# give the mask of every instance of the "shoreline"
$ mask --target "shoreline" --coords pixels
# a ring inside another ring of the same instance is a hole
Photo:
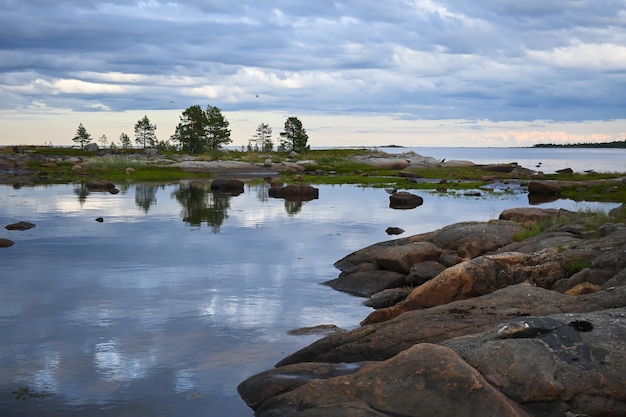
[[[368,287],[372,297],[390,297],[389,288],[414,287],[403,297],[376,308],[356,330],[333,333],[282,359],[274,368],[250,377],[238,386],[239,393],[258,417],[279,415],[334,416],[372,415],[382,416],[499,415],[530,417],[585,415],[621,415],[626,412],[626,361],[621,353],[626,347],[626,259],[626,228],[623,205],[615,220],[588,230],[584,218],[550,209],[524,208],[507,210],[495,221],[460,223],[419,235],[377,243],[352,253],[335,263],[342,273],[328,284],[336,290],[351,292]],[[532,237],[517,242],[514,237],[530,223],[552,220],[556,225]],[[433,273],[433,264],[439,264],[443,269]],[[586,396],[593,391],[594,401],[589,402]]]
[[[546,174],[538,168],[531,169],[517,163],[482,164],[469,160],[441,159],[412,153],[392,154],[362,150],[338,150],[312,151],[299,155],[229,152],[214,156],[207,155],[201,156],[161,153],[152,148],[139,152],[118,149],[113,155],[106,151],[90,152],[79,150],[65,150],[71,153],[64,155],[50,154],[51,149],[4,149],[0,154],[0,181],[4,183],[39,184],[81,182],[99,180],[114,182],[133,181],[156,182],[178,181],[184,179],[204,179],[232,177],[252,181],[268,178],[285,183],[316,184],[351,184],[407,190],[431,189],[440,192],[487,189],[498,184],[512,184],[517,182],[524,187],[533,183],[541,186],[528,191],[537,196],[531,200],[538,203],[547,199],[569,198],[578,201],[626,202],[626,173],[597,173],[592,171],[580,173],[565,168],[558,173]]]

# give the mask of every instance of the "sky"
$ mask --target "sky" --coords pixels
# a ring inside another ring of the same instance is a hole
[[[178,1],[0,0],[0,145],[70,145],[80,122],[96,141],[103,135],[117,143],[122,132],[134,138],[134,124],[145,115],[157,126],[157,139],[166,141],[173,133],[184,108],[194,105],[219,107],[230,124],[232,145],[246,146],[260,123],[270,124],[275,142],[288,117],[299,117],[313,147],[336,146],[531,146],[536,143],[569,143],[626,140],[626,0],[484,0],[476,3],[463,0],[388,0],[384,2],[358,0],[305,2],[292,0]]]

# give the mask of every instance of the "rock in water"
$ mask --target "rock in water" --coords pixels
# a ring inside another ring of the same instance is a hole
[[[389,196],[390,208],[399,209],[410,209],[415,208],[423,204],[423,198],[417,195],[407,192],[395,192]]]
[[[24,221],[20,221],[20,222],[7,225],[5,228],[8,230],[27,230],[35,227],[36,225],[32,223]]]
[[[0,238],[0,248],[4,248],[13,246],[14,245],[14,241],[7,239]]]

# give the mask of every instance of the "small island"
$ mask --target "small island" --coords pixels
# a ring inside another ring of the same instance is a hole
[[[537,148],[626,148],[626,140],[622,141],[602,142],[575,143],[569,144],[536,144],[532,147]]]

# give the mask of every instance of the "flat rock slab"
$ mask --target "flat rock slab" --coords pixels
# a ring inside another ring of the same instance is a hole
[[[238,386],[241,396],[254,409],[257,417],[288,415],[297,416],[437,416],[448,415],[471,416],[564,416],[568,411],[574,415],[626,415],[626,358],[623,354],[626,348],[626,289],[618,288],[589,296],[573,297],[522,284],[485,296],[417,312],[409,312],[383,325],[371,325],[345,333],[328,336],[305,349],[314,356],[296,358],[289,364],[283,361],[274,369],[251,377]]]
[[[278,174],[273,170],[261,165],[238,161],[185,161],[183,162],[175,163],[169,166],[178,167],[184,170],[199,172],[219,172],[223,171],[236,172],[256,172],[271,175]]]
[[[353,373],[315,381],[298,381],[302,384],[279,395],[266,398],[256,395],[246,400],[249,405],[258,405],[255,415],[259,417],[284,415],[313,417],[342,416],[433,416],[452,415],[469,417],[491,415],[514,417],[525,417],[529,416],[518,405],[488,383],[481,374],[468,364],[452,349],[434,344],[418,344],[388,360],[380,363],[365,365]],[[262,374],[261,379],[270,385],[261,385],[265,389],[256,392],[271,392],[273,381]],[[245,385],[239,389],[245,399],[247,390]],[[284,384],[275,389],[284,389]],[[253,379],[247,385],[255,384]]]
[[[374,270],[370,271],[361,271],[351,274],[342,276],[323,283],[334,289],[340,291],[363,297],[368,297],[383,290],[404,285],[406,275],[398,272],[382,270]]]
[[[278,365],[292,364],[299,362],[356,362],[386,359],[417,343],[440,343],[449,339],[481,332],[498,323],[528,316],[540,316],[564,313],[574,313],[626,306],[626,287],[619,287],[609,290],[582,296],[570,296],[526,284],[516,284],[483,296],[420,310],[409,311],[388,321],[363,326],[343,334],[334,334],[321,339],[283,359]]]

